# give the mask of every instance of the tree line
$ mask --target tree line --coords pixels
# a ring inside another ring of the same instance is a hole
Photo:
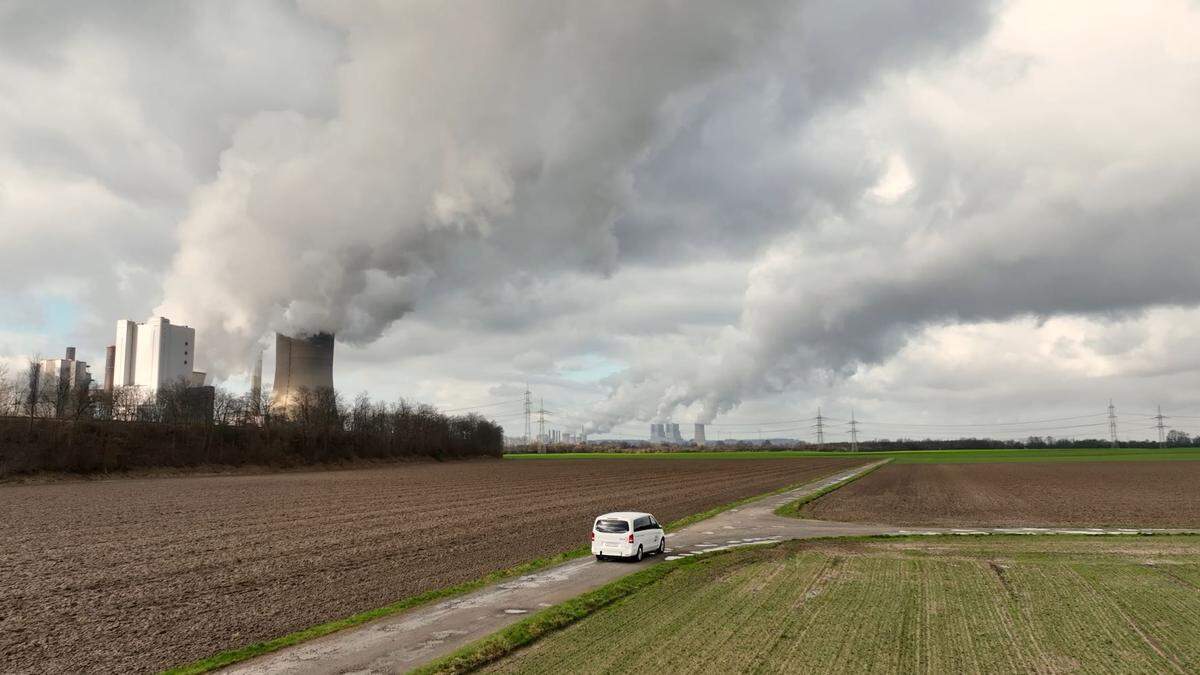
[[[366,459],[499,457],[503,451],[503,427],[476,414],[447,416],[433,407],[401,400],[394,403],[375,402],[363,393],[349,403],[334,389],[300,390],[283,402],[264,389],[238,395],[219,387],[192,387],[182,380],[149,392],[143,387],[120,387],[109,392],[81,383],[71,387],[32,363],[28,371],[12,377],[0,366],[0,476],[47,471],[92,473],[156,467],[192,467],[208,465],[261,465],[281,467],[345,462]]]

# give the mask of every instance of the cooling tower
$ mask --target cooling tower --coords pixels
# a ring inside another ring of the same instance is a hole
[[[273,391],[273,398],[277,405],[287,408],[303,389],[314,391],[333,388],[334,334],[320,333],[309,336],[291,337],[276,333],[276,360]]]

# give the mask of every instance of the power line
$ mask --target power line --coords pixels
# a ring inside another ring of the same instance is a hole
[[[768,426],[784,424],[793,424],[803,422],[811,422],[816,419],[812,417],[802,418],[786,420],[756,422],[734,423],[707,423],[706,426],[717,427],[753,427]],[[827,422],[830,418],[825,418]]]
[[[1032,427],[1024,429],[1019,428],[998,430],[999,433],[1027,433],[1039,431],[1043,431],[1097,427],[1105,426],[1106,422],[1097,422],[1088,424],[1068,425],[1045,427]],[[950,433],[956,433],[955,429],[943,429],[933,428],[929,430],[933,432]],[[878,423],[866,421],[858,421],[857,424],[871,426],[878,426]],[[898,429],[895,433],[903,433],[910,430]],[[883,429],[886,433],[889,429]]]
[[[933,428],[959,428],[982,427],[1020,426],[1091,418],[1103,416],[1105,413],[1095,413],[1093,414],[1035,420],[987,423],[950,423],[940,424],[918,423],[888,422],[877,421],[859,422],[878,426],[887,426]]]
[[[502,406],[521,402],[522,399],[512,399],[514,400],[504,401],[489,404],[470,406],[466,406],[457,408],[439,409],[440,413],[448,413],[472,410],[484,409]]]

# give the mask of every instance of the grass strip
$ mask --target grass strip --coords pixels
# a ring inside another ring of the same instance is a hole
[[[409,597],[391,604],[301,630],[267,641],[225,651],[198,661],[163,671],[161,675],[198,675],[320,637],[439,600],[468,593],[491,584],[531,573],[578,558],[590,555],[590,544],[563,553],[541,558],[489,574],[475,580]],[[817,478],[784,487],[768,493],[748,497],[679,519],[665,525],[663,530],[674,531],[753,501],[791,490],[821,479]]]
[[[815,492],[783,505],[774,510],[774,514],[781,516],[795,518],[803,517],[801,511],[804,506],[873,472],[889,463],[891,459],[887,459],[859,473],[855,474]]]
[[[601,609],[661,580],[682,566],[701,564],[716,556],[728,554],[728,550],[715,552],[698,557],[689,557],[657,564],[537,613],[521,621],[420,668],[410,671],[410,675],[437,675],[467,673],[505,657],[520,648],[589,616]]]

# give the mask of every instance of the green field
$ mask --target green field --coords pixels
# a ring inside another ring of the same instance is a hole
[[[655,582],[489,667],[490,672],[518,673],[753,672],[759,673],[966,672],[1200,672],[1200,536],[1112,537],[948,537],[799,541],[684,560]]]
[[[838,457],[861,458],[867,461],[891,457],[896,463],[963,463],[986,462],[1075,461],[1196,460],[1200,460],[1200,448],[1169,448],[1147,449],[1119,448],[1095,448],[1073,449],[1007,449],[943,450],[880,452],[748,451],[667,451],[663,452],[508,454],[504,458],[518,460],[559,459],[754,459],[790,457]]]

